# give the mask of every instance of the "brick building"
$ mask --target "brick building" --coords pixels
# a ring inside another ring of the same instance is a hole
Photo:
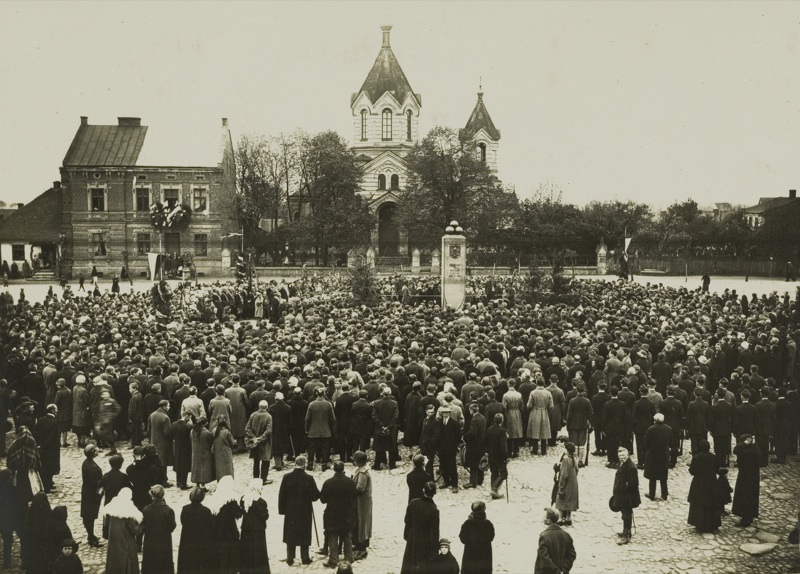
[[[223,119],[221,133],[217,130],[199,136],[174,138],[143,126],[139,118],[119,117],[117,125],[89,125],[87,117],[82,117],[80,125],[64,159],[61,169],[62,208],[61,229],[64,239],[61,264],[64,272],[73,276],[90,274],[93,267],[106,276],[119,273],[126,260],[133,277],[147,276],[148,254],[154,252],[193,260],[198,272],[204,275],[220,275],[227,272],[230,255],[224,239],[229,230],[239,227],[235,221],[235,165],[233,145],[227,119]],[[152,223],[151,208],[157,204],[168,207],[168,212],[183,206],[189,214],[182,223],[158,228]]]

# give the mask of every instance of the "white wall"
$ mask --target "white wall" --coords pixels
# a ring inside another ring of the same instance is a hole
[[[2,243],[0,246],[0,261],[7,261],[10,267],[12,263],[12,243]],[[32,258],[32,252],[33,246],[30,244],[25,244],[25,257],[28,261],[30,265]],[[22,260],[17,260],[18,264],[22,264]],[[39,251],[41,250],[37,248]]]

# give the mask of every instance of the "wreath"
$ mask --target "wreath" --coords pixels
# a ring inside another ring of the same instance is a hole
[[[191,209],[187,204],[177,205],[171,210],[168,204],[157,202],[150,206],[150,217],[152,225],[157,229],[162,230],[168,228],[177,228],[189,223],[191,213]]]

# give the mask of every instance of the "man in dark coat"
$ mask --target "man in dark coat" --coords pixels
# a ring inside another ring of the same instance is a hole
[[[390,469],[396,468],[396,460],[395,456],[397,436],[397,423],[399,416],[399,411],[397,403],[391,395],[391,388],[383,387],[380,398],[374,401],[372,416],[374,432],[373,447],[375,454],[373,469],[378,471],[386,461],[388,452],[388,464]]]
[[[570,440],[577,448],[578,467],[584,467],[584,449],[588,449],[588,430],[591,426],[593,420],[594,414],[591,401],[586,396],[586,389],[584,383],[579,383],[577,387],[577,395],[569,401],[565,421]]]
[[[646,496],[651,500],[655,499],[656,480],[660,482],[661,490],[661,497],[665,502],[668,497],[668,489],[667,482],[670,459],[670,450],[672,442],[672,429],[665,424],[664,414],[659,413],[654,415],[655,424],[649,427],[645,434],[644,441],[645,458],[644,463],[644,477],[649,480],[649,492]]]
[[[432,560],[436,559],[439,548],[439,511],[433,499],[436,493],[436,486],[432,481],[424,486],[423,497],[412,500],[406,509],[404,536],[406,543],[401,570],[401,574],[416,574],[426,572]]]
[[[305,419],[305,430],[309,441],[307,470],[313,470],[315,455],[322,464],[322,471],[328,470],[330,455],[330,441],[336,430],[336,422],[332,404],[324,397],[324,388],[315,388],[316,399],[309,404]]]
[[[141,574],[172,574],[174,570],[173,557],[172,534],[176,527],[175,512],[164,502],[164,488],[160,485],[154,485],[149,492],[153,502],[143,509],[143,519],[142,524],[143,542]]]
[[[606,455],[607,451],[606,445],[607,441],[603,422],[604,408],[606,403],[611,399],[610,395],[606,392],[606,384],[602,381],[598,386],[598,392],[591,398],[593,412],[595,413],[594,427],[595,441],[595,451],[592,453],[597,456],[601,456]]]
[[[793,412],[792,413],[793,406],[787,399],[787,393],[785,387],[778,388],[778,399],[775,404],[776,416],[776,423],[774,437],[776,458],[775,462],[779,464],[785,464],[786,460],[789,436],[792,424]]]
[[[461,566],[461,574],[492,574],[492,542],[495,536],[495,530],[493,524],[486,518],[486,506],[484,502],[478,501],[472,504],[470,516],[462,525],[459,537],[464,546],[464,551]]]
[[[427,461],[425,471],[432,476],[433,474],[433,466],[434,458],[438,449],[441,436],[441,422],[436,417],[436,408],[432,405],[426,406],[426,418],[422,421],[422,425],[420,437],[420,453],[426,457]]]
[[[336,567],[339,561],[339,549],[341,544],[344,549],[344,559],[349,562],[353,562],[352,537],[352,531],[356,517],[356,497],[357,493],[355,482],[345,474],[343,461],[336,461],[333,466],[334,476],[324,482],[320,494],[320,501],[326,505],[323,517],[324,529],[327,537],[328,559],[324,565],[326,567]]]
[[[413,457],[412,462],[414,468],[408,473],[406,481],[409,489],[408,502],[416,498],[422,497],[424,485],[433,480],[433,476],[424,470],[425,458],[422,454],[418,454]]]
[[[494,415],[493,423],[487,430],[486,436],[487,450],[491,475],[491,497],[495,499],[503,498],[498,489],[508,477],[507,465],[508,457],[508,451],[507,442],[508,436],[503,424],[504,418],[502,414],[498,413]]]
[[[615,475],[613,490],[613,506],[615,510],[621,512],[623,523],[623,532],[619,534],[620,539],[617,545],[624,545],[630,543],[633,517],[633,509],[640,507],[641,501],[638,485],[638,470],[630,458],[628,450],[619,446],[617,454],[620,462]]]
[[[285,402],[283,393],[276,393],[276,399],[274,404],[269,407],[268,411],[272,418],[272,456],[276,470],[282,471],[284,467],[284,456],[287,455],[294,457],[291,441],[291,428],[292,410],[290,406]]]
[[[667,390],[667,396],[659,405],[658,409],[660,413],[664,415],[666,425],[672,429],[672,441],[670,447],[670,462],[669,467],[674,468],[677,462],[678,455],[682,432],[683,408],[682,402],[675,397],[675,391],[676,387],[670,386]]]
[[[337,437],[336,442],[341,461],[349,462],[353,449],[350,443],[350,423],[352,416],[352,405],[357,401],[357,397],[350,388],[349,383],[345,382],[342,385],[342,392],[336,399],[334,406],[334,412],[337,423]]]
[[[404,410],[404,427],[403,445],[410,448],[416,447],[419,443],[420,436],[423,417],[423,413],[421,409],[421,401],[422,397],[421,392],[422,385],[419,381],[415,381],[411,386],[411,391],[405,399]]]
[[[539,534],[538,549],[535,565],[534,574],[553,574],[568,573],[571,569],[577,556],[571,536],[558,525],[559,513],[552,509],[547,509],[545,519],[546,529]]]
[[[615,386],[611,388],[611,399],[603,406],[602,423],[602,427],[605,434],[605,439],[608,462],[607,467],[612,468],[617,468],[620,462],[617,456],[618,447],[625,442],[630,426],[630,415],[625,403],[618,398],[618,392]]]
[[[759,416],[759,422],[756,434],[756,439],[759,449],[761,458],[760,463],[762,468],[768,466],[769,460],[769,453],[770,437],[774,436],[776,421],[776,409],[775,405],[769,398],[769,393],[768,389],[764,388],[761,394],[761,400],[755,405]]]
[[[459,492],[458,478],[456,456],[461,440],[461,431],[459,425],[451,416],[451,410],[449,406],[442,406],[439,410],[441,417],[441,434],[438,446],[437,453],[440,463],[440,470],[444,483],[444,487],[450,487],[453,493]]]
[[[708,431],[710,427],[711,417],[711,407],[703,398],[702,389],[695,387],[694,394],[694,400],[689,404],[686,416],[686,430],[691,442],[691,454],[698,452],[698,447],[701,440],[707,440]]]
[[[735,407],[728,402],[725,398],[727,392],[724,387],[719,387],[716,392],[717,400],[711,408],[711,433],[713,438],[714,448],[714,452],[717,457],[719,466],[727,468],[729,465],[729,457],[731,450],[731,437],[733,429],[733,420],[735,411]]]
[[[484,476],[484,472],[480,468],[480,462],[485,452],[486,419],[479,412],[478,403],[472,403],[469,407],[471,416],[468,430],[464,433],[465,449],[465,466],[469,469],[470,475],[469,482],[462,487],[466,488],[473,488],[483,484]]]
[[[741,403],[736,408],[734,415],[734,433],[738,436],[746,434],[755,436],[760,425],[758,409],[749,401],[751,396],[750,391],[745,389],[741,394]]]
[[[88,543],[91,547],[100,547],[101,543],[94,533],[94,522],[98,516],[101,502],[101,482],[103,474],[101,469],[94,460],[97,455],[97,449],[95,445],[89,443],[84,450],[85,459],[82,464],[81,503],[80,514],[87,533]]]
[[[188,489],[188,474],[191,469],[192,460],[191,437],[191,430],[193,427],[191,412],[185,412],[182,417],[171,424],[173,454],[173,465],[176,476],[176,480],[177,486],[184,490]]]
[[[294,456],[305,452],[307,448],[308,442],[305,430],[305,419],[308,408],[308,402],[302,397],[302,390],[298,387],[293,388],[292,395],[287,402],[292,411],[290,431]]]
[[[732,508],[731,513],[742,519],[736,526],[741,527],[749,526],[759,515],[760,481],[760,450],[752,435],[745,434],[740,437],[739,442],[732,452],[737,458],[738,473],[735,484]]]
[[[645,442],[645,436],[651,426],[656,409],[654,404],[647,396],[648,390],[646,386],[641,386],[640,391],[641,397],[634,403],[632,417],[632,423],[636,444],[636,448],[637,468],[644,469],[645,465],[645,455],[646,451]]]
[[[129,387],[131,397],[130,398],[128,408],[128,420],[131,437],[131,448],[142,445],[144,418],[144,411],[143,398],[139,390],[138,382],[133,381]]]
[[[42,466],[40,474],[45,492],[48,493],[54,488],[53,480],[53,476],[60,474],[60,435],[58,426],[57,415],[58,411],[56,405],[52,404],[47,406],[46,415],[37,420],[35,430],[33,434],[39,447]]]
[[[320,493],[313,477],[305,472],[306,456],[300,455],[295,458],[295,469],[284,476],[281,482],[278,498],[278,506],[279,514],[284,515],[283,541],[286,545],[287,559],[287,565],[293,565],[297,546],[300,546],[302,564],[306,565],[312,562],[309,553],[309,547],[311,543],[312,516],[313,512],[312,503],[320,498]]]
[[[29,367],[29,372],[12,385],[13,390],[16,390],[18,397],[26,396],[32,400],[35,404],[35,415],[37,418],[45,416],[46,398],[47,392],[43,377],[39,374],[35,363],[31,363]]]
[[[351,417],[349,430],[350,436],[350,445],[352,449],[366,452],[369,448],[373,425],[372,418],[372,406],[367,401],[367,391],[362,389],[358,393],[358,399],[351,406]]]

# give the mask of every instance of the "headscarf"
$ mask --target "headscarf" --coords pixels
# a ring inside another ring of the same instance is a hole
[[[106,516],[124,519],[132,519],[140,524],[143,518],[142,514],[134,504],[132,498],[132,493],[131,489],[126,487],[120,490],[117,496],[108,503],[104,508],[104,513]]]
[[[28,428],[24,426],[21,426],[17,437],[9,448],[7,455],[7,463],[8,467],[17,472],[26,472],[29,470],[41,470],[41,462],[36,441]]]
[[[214,515],[218,514],[223,506],[231,501],[238,502],[238,497],[235,490],[235,484],[232,475],[225,475],[218,481],[217,486],[208,504],[208,506]]]
[[[260,478],[253,478],[248,484],[246,492],[242,495],[242,506],[244,511],[247,512],[256,500],[262,499],[262,493],[263,483]]]
[[[33,497],[30,507],[25,515],[23,531],[29,537],[36,536],[45,537],[49,536],[52,531],[54,523],[54,518],[50,503],[46,494],[40,491]],[[28,544],[33,544],[33,540],[31,540]]]

